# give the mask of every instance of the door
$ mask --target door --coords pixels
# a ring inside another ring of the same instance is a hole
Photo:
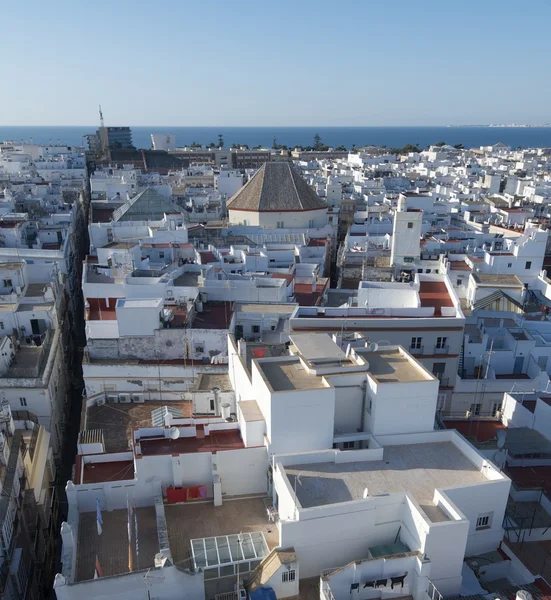
[[[62,245],[63,239],[62,240],[62,235],[61,231],[58,231],[57,234],[57,240],[60,245]]]
[[[34,335],[40,335],[40,331],[39,322],[37,319],[31,319],[30,322],[33,336]]]
[[[236,325],[235,330],[235,335],[236,341],[237,341],[242,338],[243,338],[243,325]]]
[[[524,362],[524,357],[516,357],[515,360],[513,373],[516,374],[521,374]]]

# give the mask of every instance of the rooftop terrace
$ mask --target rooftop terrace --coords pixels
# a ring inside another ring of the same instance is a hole
[[[358,353],[367,361],[369,365],[368,369],[371,375],[380,383],[408,383],[435,380],[435,379],[421,368],[416,366],[413,361],[402,355],[398,349],[373,352],[359,350]]]
[[[453,303],[445,283],[444,282],[420,281],[419,296],[421,307],[434,307],[434,317],[441,316],[441,307],[453,307]]]
[[[103,576],[111,576],[129,572],[129,561],[127,523],[128,518],[126,509],[110,511],[102,511],[103,526],[101,536],[97,532],[96,511],[80,513],[79,520],[76,571],[76,582],[94,579],[96,556],[100,564]],[[134,570],[138,570],[153,567],[155,554],[159,552],[159,545],[157,532],[156,515],[154,507],[137,508],[139,556],[136,556],[135,530],[132,531],[132,542]]]
[[[174,561],[177,565],[183,563],[190,556],[190,539],[219,536],[260,531],[264,534],[268,546],[270,550],[279,545],[279,534],[276,524],[269,522],[263,497],[230,500],[225,499],[222,506],[215,507],[212,503],[183,504],[165,505],[165,511],[170,547]],[[181,566],[188,566],[187,562]]]
[[[182,454],[202,452],[208,452],[215,453],[218,451],[227,450],[242,449],[245,447],[241,438],[239,430],[220,430],[210,431],[210,435],[203,435],[203,431],[202,426],[197,425],[197,437],[181,437],[175,440],[168,438],[158,438],[154,439],[140,438],[141,453],[145,456],[151,455]]]
[[[86,430],[103,430],[104,440],[106,453],[128,451],[128,440],[132,439],[132,429],[139,427],[152,427],[152,411],[167,405],[179,409],[186,418],[192,416],[193,405],[192,401],[171,402],[147,401],[142,404],[105,404],[101,406],[93,405],[87,408]]]
[[[194,329],[228,329],[233,314],[231,302],[215,301],[211,301],[204,303],[202,312],[196,312],[191,327]]]
[[[287,360],[283,361],[263,361],[258,363],[259,368],[269,383],[274,392],[300,390],[321,389],[326,387],[323,381],[322,377],[308,373],[303,367],[298,358],[292,361]]]
[[[307,508],[362,499],[364,491],[367,487],[370,496],[406,492],[412,495],[431,520],[447,520],[447,516],[434,505],[433,498],[435,489],[482,483],[487,479],[452,442],[439,442],[384,447],[383,461],[364,461],[340,464],[332,462],[313,464],[302,464],[285,467],[285,472],[293,489],[295,489],[295,477],[300,474],[300,485],[296,485],[296,494],[303,508]]]

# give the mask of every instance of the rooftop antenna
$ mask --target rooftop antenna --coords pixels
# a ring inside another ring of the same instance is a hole
[[[100,121],[100,125],[103,129],[104,127],[104,120],[101,105],[99,105],[99,111]]]

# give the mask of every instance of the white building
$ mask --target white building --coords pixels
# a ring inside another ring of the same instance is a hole
[[[327,204],[323,202],[295,169],[288,162],[266,162],[255,174],[244,187],[227,202],[230,224],[256,226],[271,229],[312,229],[323,228],[328,223],[327,212]]]

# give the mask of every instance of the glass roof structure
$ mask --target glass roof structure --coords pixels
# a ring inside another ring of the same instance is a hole
[[[259,561],[268,555],[269,551],[263,532],[251,532],[224,536],[194,539],[190,540],[195,568],[209,568],[233,564],[243,561]]]

